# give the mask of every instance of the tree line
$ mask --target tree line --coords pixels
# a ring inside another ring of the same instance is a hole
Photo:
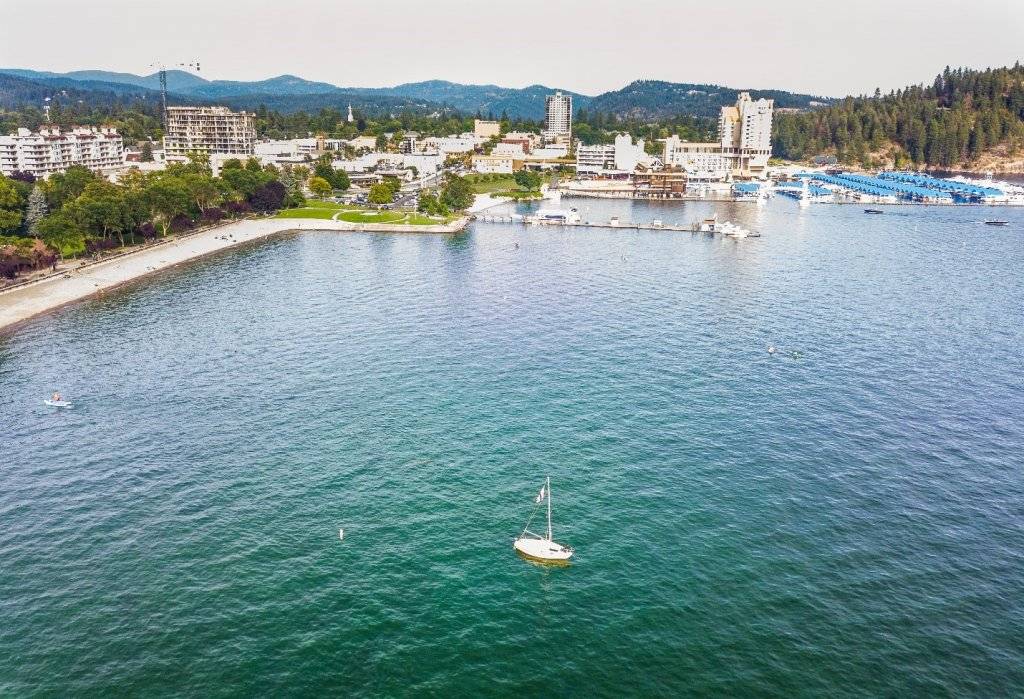
[[[1024,146],[1024,69],[1019,62],[1012,67],[981,70],[947,68],[929,85],[913,86],[884,95],[878,89],[873,96],[849,97],[829,107],[802,113],[776,112],[773,134],[773,151],[776,156],[791,160],[805,160],[817,155],[834,154],[841,163],[871,167],[892,165],[898,168],[925,166],[952,168],[969,165],[987,154],[1012,154]]]
[[[12,279],[18,272],[55,263],[57,257],[71,258],[137,243],[251,213],[267,213],[303,203],[303,188],[309,173],[305,171],[261,166],[256,159],[226,161],[219,177],[212,177],[207,157],[195,153],[188,163],[169,165],[166,170],[146,173],[130,169],[115,184],[79,165],[38,181],[29,173],[16,173],[11,177],[0,176],[0,275]]]

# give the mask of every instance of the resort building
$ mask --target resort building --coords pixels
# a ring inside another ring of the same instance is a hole
[[[186,161],[188,152],[222,153],[240,157],[254,155],[256,139],[253,113],[234,112],[224,107],[201,107],[173,106],[167,108],[167,127],[164,141],[167,160]]]
[[[474,121],[474,135],[484,139],[489,139],[495,137],[500,136],[501,126],[500,121],[491,121],[476,119]]]
[[[721,181],[726,179],[731,172],[732,160],[724,155],[721,144],[716,142],[712,143],[690,142],[679,139],[676,134],[664,140],[663,160],[665,167],[677,168],[685,172],[693,179],[708,181]]]
[[[730,160],[733,174],[745,177],[766,175],[768,161],[771,154],[771,133],[773,114],[773,100],[764,99],[752,100],[748,92],[740,92],[735,106],[722,108],[719,121],[719,139],[723,155]]]
[[[709,143],[683,141],[676,134],[664,140],[663,160],[666,167],[677,168],[687,173],[690,181],[723,181],[731,177],[748,178],[766,178],[767,166],[771,153],[771,133],[773,113],[773,101],[766,99],[752,100],[748,92],[740,92],[735,106],[721,108],[718,129],[719,141]]]
[[[572,115],[572,97],[558,92],[553,95],[547,95],[545,103],[545,123],[543,135],[547,140],[554,140],[571,137]]]
[[[22,127],[9,136],[0,136],[0,174],[9,175],[16,171],[27,172],[39,178],[45,178],[52,174],[66,171],[69,166],[80,165],[94,171],[105,172],[123,167],[125,158],[123,140],[116,130],[108,128],[75,128],[63,133],[58,126],[42,127],[36,134]]]

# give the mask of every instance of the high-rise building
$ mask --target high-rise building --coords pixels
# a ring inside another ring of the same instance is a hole
[[[167,108],[167,126],[164,142],[167,160],[186,160],[189,152],[217,153],[244,156],[253,155],[256,138],[253,113],[234,112],[224,107],[203,107],[173,106]]]
[[[71,165],[80,165],[94,171],[112,170],[124,165],[125,156],[122,137],[112,128],[75,128],[63,133],[58,126],[42,127],[37,134],[23,128],[8,136],[0,136],[0,174],[9,175],[17,171],[27,172],[39,178],[66,171]]]
[[[747,176],[764,174],[771,154],[771,135],[773,112],[773,100],[764,99],[752,100],[748,92],[740,92],[735,107],[722,107],[719,122],[719,138],[723,154],[730,158],[734,174]]]
[[[546,139],[556,140],[560,137],[567,138],[571,136],[572,118],[572,97],[558,92],[553,95],[547,95],[545,105],[545,122],[544,135]]]

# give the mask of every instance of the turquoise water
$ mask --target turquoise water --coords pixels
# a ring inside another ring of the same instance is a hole
[[[996,230],[978,223],[996,210],[904,207],[867,217],[856,207],[728,204],[659,204],[576,200],[587,219],[691,221],[715,210],[765,234],[742,242],[663,232],[537,229],[480,223],[459,237],[309,233],[220,254],[34,321],[0,343],[0,695],[168,695],[541,696],[818,695],[1005,696],[1024,693],[1024,281],[1024,210],[998,210],[1012,225]],[[546,474],[553,478],[555,538],[578,549],[570,568],[544,568],[517,558],[510,547]],[[46,410],[40,400],[57,388],[76,401],[71,411]]]

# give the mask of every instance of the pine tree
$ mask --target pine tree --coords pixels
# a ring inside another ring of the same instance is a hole
[[[29,235],[36,237],[38,234],[38,223],[48,212],[48,208],[45,193],[40,185],[36,184],[30,193],[27,202],[27,206],[25,218],[27,228]]]

